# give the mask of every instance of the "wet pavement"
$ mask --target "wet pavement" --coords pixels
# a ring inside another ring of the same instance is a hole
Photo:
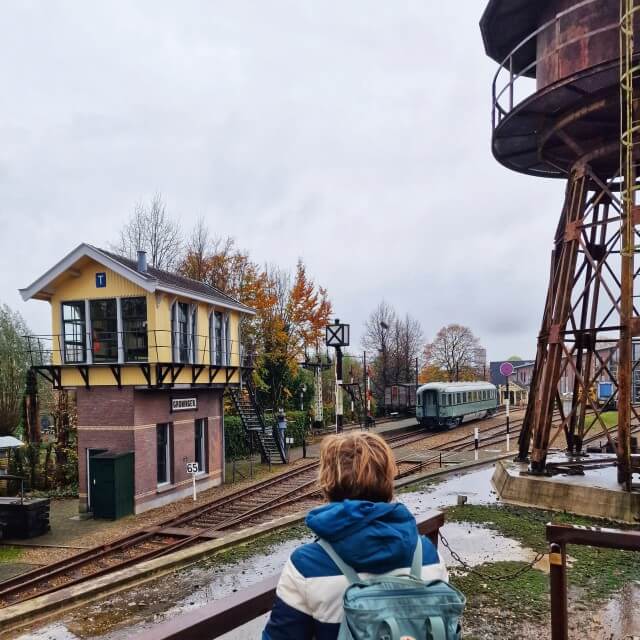
[[[21,636],[19,640],[72,640],[94,638],[117,640],[127,638],[142,630],[245,588],[280,571],[293,549],[312,538],[308,536],[277,543],[263,553],[225,564],[212,558],[164,577],[70,612],[40,628],[31,630]],[[490,481],[494,467],[489,467],[457,473],[416,490],[400,493],[397,498],[416,515],[444,506],[456,505],[459,495],[467,496],[468,504],[490,504],[498,501]],[[478,525],[463,523],[447,523],[442,532],[453,548],[471,565],[500,560],[531,560],[535,553],[515,541]],[[603,614],[610,628],[619,628],[624,635],[637,633],[637,621],[633,619],[633,603],[638,601],[640,589],[636,584],[628,593],[624,592],[609,604]],[[224,640],[243,640],[260,637],[266,615],[225,636]],[[441,552],[449,568],[455,567],[455,562],[441,545]],[[615,627],[615,620],[622,621]]]

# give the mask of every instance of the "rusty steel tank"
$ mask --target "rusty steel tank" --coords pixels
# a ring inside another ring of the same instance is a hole
[[[571,166],[579,159],[587,160],[602,174],[610,175],[619,168],[618,143],[620,127],[619,70],[620,41],[619,36],[620,0],[490,0],[481,19],[481,30],[487,54],[499,64],[493,85],[493,151],[497,160],[510,169],[534,175],[565,178]]]
[[[580,457],[597,424],[617,452],[618,479],[629,490],[635,467],[629,450],[631,416],[640,419],[640,388],[640,378],[633,374],[632,344],[640,347],[640,316],[633,303],[634,280],[637,275],[633,260],[640,241],[634,242],[640,223],[640,185],[636,182],[640,171],[640,142],[629,152],[628,133],[633,131],[635,91],[640,89],[640,77],[627,84],[634,89],[621,93],[621,74],[631,61],[640,59],[630,44],[640,49],[639,11],[629,20],[640,0],[618,0],[489,0],[479,23],[487,54],[498,63],[492,89],[492,150],[496,159],[508,169],[535,176],[562,178],[567,181],[565,201],[559,217],[551,259],[551,274],[540,330],[527,410],[519,442],[519,458],[530,460],[530,473],[549,473],[552,466],[546,463],[549,446],[565,442],[570,455]],[[602,378],[612,380],[619,411],[617,433],[609,433],[601,415],[603,408],[593,404],[591,390]],[[559,378],[568,374],[574,379],[570,403],[558,393]],[[625,33],[636,34],[637,46]],[[623,146],[620,142],[622,129],[625,133]]]

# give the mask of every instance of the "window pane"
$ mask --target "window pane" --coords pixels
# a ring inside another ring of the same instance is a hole
[[[179,362],[185,363],[189,362],[189,329],[188,325],[189,311],[189,307],[188,303],[176,302],[174,313],[172,316],[172,322],[173,332],[172,330],[173,357]]]
[[[156,426],[157,446],[157,483],[160,484],[165,483],[169,481],[168,467],[169,449],[168,426],[167,424],[160,424]]]
[[[195,460],[198,464],[199,471],[204,472],[206,471],[206,461],[205,448],[206,438],[205,436],[206,432],[204,419],[197,419],[194,424],[195,434]]]
[[[116,362],[118,353],[117,342],[117,305],[115,299],[108,299],[104,300],[93,300],[89,302],[90,306],[92,349],[93,358],[94,362]]]
[[[229,314],[224,314],[224,333],[225,339],[224,360],[224,364],[228,366],[230,365],[231,345],[230,325]]]
[[[198,362],[198,350],[197,327],[197,306],[193,305],[192,309],[191,318],[191,348],[192,352],[191,356],[191,360],[194,364]]]
[[[220,312],[214,312],[214,347],[215,355],[214,364],[218,365],[222,365],[222,347],[223,343],[222,338],[222,330],[223,314]]]
[[[126,362],[148,361],[147,310],[145,297],[137,297],[135,298],[124,298],[121,302],[123,329],[124,356]]]
[[[85,306],[84,301],[62,303],[63,323],[64,361],[67,363],[81,363],[85,362],[86,356],[86,339]]]

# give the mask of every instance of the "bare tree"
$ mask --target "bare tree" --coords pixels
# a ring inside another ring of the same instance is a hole
[[[180,258],[182,249],[182,234],[179,224],[168,216],[161,194],[157,193],[153,197],[148,205],[141,203],[137,204],[131,217],[121,230],[119,242],[112,248],[117,252],[135,260],[137,250],[146,250],[150,264],[159,269],[171,270],[176,267]]]
[[[420,358],[423,348],[424,341],[422,328],[419,321],[406,314],[404,318],[399,318],[393,308],[383,300],[369,317],[365,324],[365,330],[362,343],[373,365],[373,371],[372,382],[374,394],[378,399],[384,398],[384,388],[392,384],[411,383],[415,381],[415,371],[416,359]]]
[[[397,319],[394,324],[392,333],[393,345],[391,355],[391,362],[394,372],[394,383],[410,383],[416,380],[416,365],[419,360],[424,347],[424,340],[423,331],[419,321],[406,314],[404,319]]]
[[[427,364],[438,368],[444,372],[450,381],[458,380],[462,377],[466,377],[470,372],[474,372],[474,368],[477,351],[480,347],[479,341],[470,328],[456,324],[451,324],[440,329],[433,342],[426,345],[425,350],[425,359]]]
[[[389,333],[396,324],[397,318],[395,310],[383,300],[370,315],[365,324],[364,334],[362,340],[362,345],[369,355],[371,361],[375,363],[373,381],[374,392],[377,397],[383,397],[384,389],[391,381],[389,345],[390,347],[390,337]]]
[[[209,230],[202,216],[197,222],[186,245],[186,256],[182,258],[179,271],[188,270],[188,276],[199,281],[204,281],[207,275],[209,257],[214,243],[210,237]]]

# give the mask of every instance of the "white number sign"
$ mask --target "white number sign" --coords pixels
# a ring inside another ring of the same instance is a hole
[[[188,474],[194,474],[198,473],[199,469],[199,467],[198,462],[190,462],[186,464],[186,469]]]

